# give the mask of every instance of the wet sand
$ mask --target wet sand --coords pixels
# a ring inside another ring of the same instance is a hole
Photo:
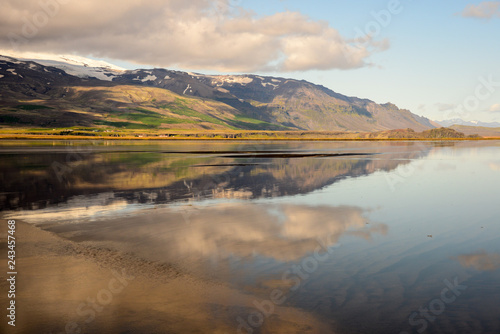
[[[331,327],[314,316],[304,311],[284,306],[275,306],[274,312],[268,316],[260,327],[238,326],[238,317],[247,320],[249,314],[256,311],[254,304],[256,297],[234,289],[222,283],[209,280],[180,271],[168,264],[144,260],[136,255],[115,250],[90,242],[75,242],[21,221],[17,221],[17,287],[16,304],[17,308],[16,327],[8,326],[5,320],[0,324],[1,333],[242,333],[319,333],[332,332]],[[2,224],[0,249],[2,254],[6,254],[6,224]],[[6,280],[1,276],[0,291],[8,291]],[[2,304],[6,303],[6,295],[2,293]]]

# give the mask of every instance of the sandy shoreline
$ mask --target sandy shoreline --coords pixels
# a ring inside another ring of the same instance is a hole
[[[323,138],[309,137],[302,138],[290,137],[267,137],[263,138],[259,137],[227,138],[191,137],[186,136],[172,137],[167,138],[161,137],[146,136],[142,137],[129,136],[119,137],[108,137],[104,136],[100,137],[84,136],[64,136],[42,135],[12,135],[0,134],[0,140],[73,140],[77,141],[82,140],[91,140],[96,141],[100,140],[113,141],[150,141],[165,142],[188,141],[199,141],[212,142],[223,141],[227,142],[248,141],[260,141],[264,142],[279,141],[304,141],[319,142],[323,141],[328,142],[340,142],[344,141],[353,142],[379,142],[383,141],[396,142],[413,141],[417,142],[422,141],[489,141],[500,140],[500,137],[494,136],[488,136],[477,138],[391,138],[374,138],[330,137]]]
[[[240,326],[238,331],[238,316],[245,318],[255,310],[256,297],[236,290],[224,284],[210,281],[184,273],[168,265],[143,260],[133,255],[83,242],[79,243],[62,238],[57,235],[21,221],[16,221],[17,257],[17,316],[15,329],[3,321],[0,327],[3,333],[194,333],[246,333],[251,331]],[[278,306],[259,328],[252,328],[254,333],[319,333],[332,330],[309,313],[289,307]],[[6,255],[6,224],[2,224],[0,249]],[[2,277],[0,287],[1,291],[7,291],[6,280]],[[2,300],[7,298],[2,292]]]

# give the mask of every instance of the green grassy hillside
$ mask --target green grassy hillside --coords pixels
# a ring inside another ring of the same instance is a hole
[[[18,99],[12,98],[8,101],[4,101],[0,107],[0,124],[5,126],[64,127],[79,126],[101,128],[136,129],[209,129],[220,130],[247,129],[252,130],[269,129],[283,130],[287,127],[274,125],[260,120],[254,119],[223,103],[212,100],[193,97],[182,96],[167,90],[158,88],[124,85],[109,87],[89,87],[75,86],[51,90],[44,98],[26,99]]]

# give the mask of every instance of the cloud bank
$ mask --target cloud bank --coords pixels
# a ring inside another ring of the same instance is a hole
[[[439,111],[445,111],[453,109],[454,109],[458,106],[455,104],[437,103],[435,105]]]
[[[489,111],[492,112],[500,112],[500,103],[498,104],[493,104],[491,107],[490,105]]]
[[[472,4],[467,6],[461,14],[462,17],[471,18],[483,19],[500,18],[500,1],[484,1],[476,5]]]
[[[58,53],[74,53],[82,55],[123,60],[148,65],[233,72],[322,70],[337,69],[352,69],[371,65],[367,60],[372,53],[386,49],[388,44],[369,40],[361,45],[345,38],[325,21],[316,21],[298,12],[281,12],[266,16],[259,16],[240,7],[231,5],[231,0],[149,0],[146,6],[141,0],[118,0],[98,1],[54,0],[28,1],[7,0],[0,13],[0,48],[27,51]]]

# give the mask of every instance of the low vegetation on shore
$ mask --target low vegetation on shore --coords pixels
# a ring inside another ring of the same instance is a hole
[[[444,140],[448,139],[459,140],[486,139],[477,135],[467,135],[450,128],[443,128],[427,130],[422,132],[417,132],[412,129],[403,129],[374,132],[307,131],[246,131],[242,130],[222,131],[208,130],[204,131],[174,130],[152,130],[100,128],[74,127],[53,129],[37,128],[6,128],[0,129],[0,139],[76,139],[89,138],[100,139],[161,139],[165,140],[174,139],[228,140],[437,140]]]

